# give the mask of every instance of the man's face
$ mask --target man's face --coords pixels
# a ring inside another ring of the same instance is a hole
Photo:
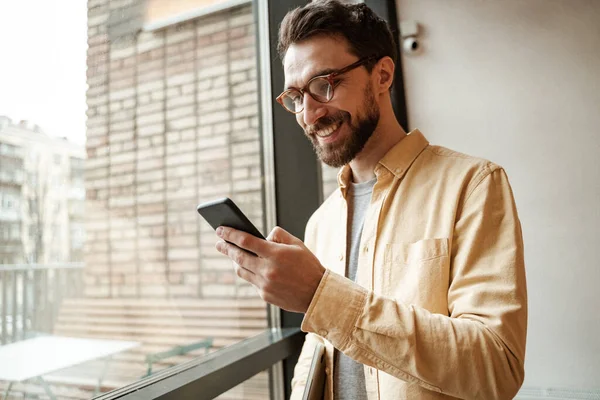
[[[379,121],[379,106],[373,92],[370,75],[364,65],[337,77],[333,97],[328,103],[321,103],[315,100],[308,94],[304,95],[304,110],[296,115],[297,121],[311,141],[319,159],[333,167],[341,167],[354,159],[361,151],[373,133]],[[320,35],[292,45],[288,49],[284,58],[285,88],[304,88],[308,81],[315,76],[328,74],[358,61],[358,57],[350,53],[345,39]]]

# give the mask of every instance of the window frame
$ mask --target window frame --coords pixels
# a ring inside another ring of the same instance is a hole
[[[161,371],[149,377],[119,389],[95,397],[96,400],[177,400],[184,399],[207,400],[212,399],[270,367],[281,360],[285,359],[302,346],[304,335],[299,328],[285,328],[279,329],[267,330],[263,333],[184,364]]]

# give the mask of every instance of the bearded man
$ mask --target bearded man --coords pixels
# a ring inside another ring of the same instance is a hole
[[[257,287],[263,299],[284,309],[304,313],[301,329],[308,333],[292,381],[292,399],[301,399],[316,343],[325,343],[327,372],[324,399],[511,399],[523,383],[527,319],[527,298],[521,226],[506,171],[494,163],[430,144],[418,129],[407,134],[394,116],[390,95],[397,54],[388,25],[364,4],[345,4],[338,1],[316,1],[289,12],[280,25],[279,48],[285,73],[285,90],[276,100],[295,116],[322,162],[341,169],[338,178],[339,188],[316,210],[307,225],[304,243],[280,228],[273,229],[266,241],[226,227],[219,227],[217,249],[235,261],[237,274]]]

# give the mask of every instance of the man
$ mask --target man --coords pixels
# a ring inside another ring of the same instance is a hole
[[[276,227],[265,241],[229,228],[218,228],[218,236],[240,247],[219,240],[216,247],[235,261],[238,275],[255,285],[264,300],[287,310],[305,313],[301,330],[308,332],[292,383],[294,400],[302,396],[314,347],[319,341],[326,345],[327,380],[324,399],[510,399],[516,394],[523,381],[527,314],[526,286],[521,228],[507,175],[498,165],[430,144],[418,129],[407,135],[394,117],[390,97],[396,58],[392,37],[387,25],[363,4],[348,5],[336,1],[314,2],[288,13],[280,27],[279,47],[285,71],[285,90],[277,100],[295,116],[323,162],[340,168],[339,187],[319,208],[307,224],[305,243]]]

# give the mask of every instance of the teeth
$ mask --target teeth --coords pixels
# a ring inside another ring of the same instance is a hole
[[[316,132],[314,133],[318,136],[324,138],[330,136],[340,125],[341,124],[337,123],[335,124],[323,129]]]

